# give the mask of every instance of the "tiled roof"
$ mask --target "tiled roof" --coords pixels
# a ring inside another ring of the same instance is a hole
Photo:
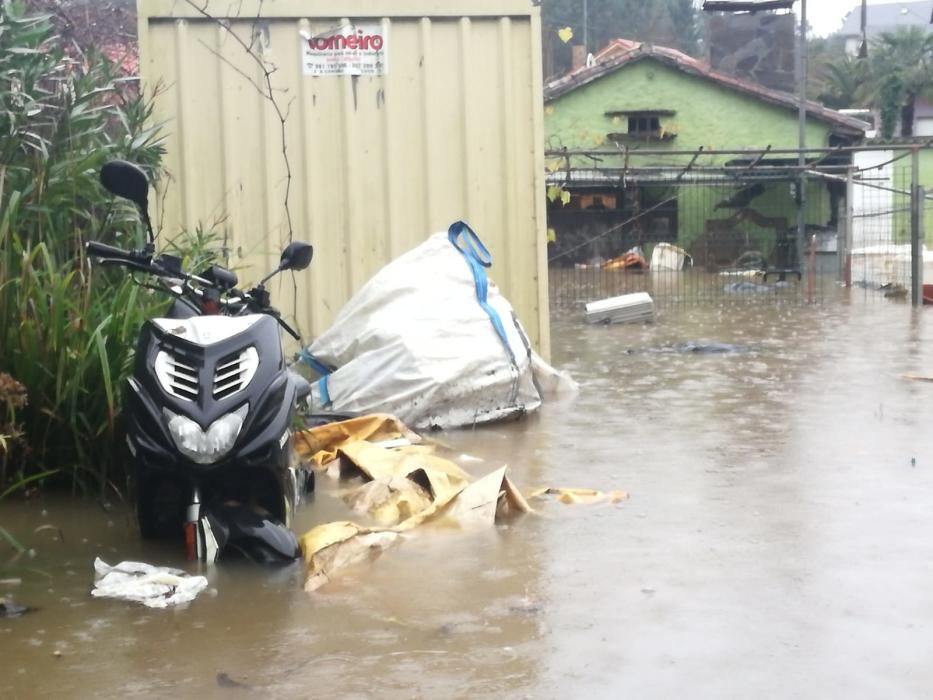
[[[649,59],[658,61],[674,68],[760,100],[796,111],[798,107],[798,98],[792,94],[767,88],[751,81],[739,78],[714,70],[705,62],[668,47],[657,46],[616,38],[594,56],[595,65],[579,68],[548,83],[544,89],[545,102],[551,102],[565,94],[639,61]],[[860,136],[869,126],[863,122],[843,115],[816,102],[806,100],[805,105],[809,117],[825,122],[840,130]]]
[[[137,76],[139,73],[139,63],[138,48],[136,45],[124,44],[110,44],[102,48],[102,52],[110,61],[114,63],[118,70],[128,76]]]

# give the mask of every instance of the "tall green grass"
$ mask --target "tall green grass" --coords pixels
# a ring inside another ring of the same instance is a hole
[[[4,2],[0,7],[0,370],[25,385],[29,402],[17,412],[23,434],[12,460],[0,459],[0,497],[56,474],[77,491],[101,490],[119,481],[118,442],[122,383],[131,366],[137,327],[165,301],[134,285],[128,274],[89,267],[83,245],[89,240],[100,240],[127,247],[139,246],[143,237],[132,208],[107,196],[98,183],[98,171],[105,161],[118,156],[138,162],[156,176],[163,151],[162,137],[150,118],[150,109],[103,56],[91,53],[66,55],[46,18],[27,16],[24,4]]]

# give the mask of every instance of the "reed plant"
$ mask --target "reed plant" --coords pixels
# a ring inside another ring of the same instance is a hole
[[[4,451],[0,464],[0,497],[54,477],[76,491],[99,491],[121,482],[118,455],[121,385],[132,364],[135,333],[143,319],[157,310],[164,300],[135,285],[127,274],[89,266],[83,247],[89,239],[134,248],[142,243],[142,232],[131,206],[113,200],[98,184],[98,171],[105,161],[118,156],[139,163],[157,179],[163,151],[162,134],[151,118],[150,106],[102,54],[66,47],[57,38],[47,17],[29,15],[25,4],[0,0],[0,327],[0,370],[24,386],[28,402],[17,409],[16,423],[20,428],[19,447]]]

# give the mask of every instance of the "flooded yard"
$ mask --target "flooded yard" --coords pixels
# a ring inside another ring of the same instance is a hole
[[[923,697],[933,684],[933,595],[933,431],[928,430],[933,384],[904,379],[902,375],[933,375],[933,311],[841,292],[839,299],[813,306],[751,300],[663,309],[655,325],[587,327],[576,314],[555,316],[552,361],[582,385],[576,401],[551,404],[524,422],[444,435],[443,440],[485,461],[469,467],[477,475],[508,462],[515,482],[526,492],[542,484],[626,490],[631,498],[619,504],[575,505],[538,501],[540,513],[479,534],[428,530],[390,550],[371,565],[355,567],[314,595],[303,593],[301,566],[275,571],[249,566],[219,566],[209,570],[210,589],[185,609],[162,611],[90,598],[94,557],[182,566],[181,548],[139,543],[128,512],[53,496],[0,505],[0,523],[36,552],[14,572],[23,582],[0,590],[39,610],[18,619],[0,620],[0,697],[569,698],[748,697]],[[297,530],[347,515],[324,478],[315,501],[300,513]],[[677,343],[731,343],[740,352],[677,352]]]

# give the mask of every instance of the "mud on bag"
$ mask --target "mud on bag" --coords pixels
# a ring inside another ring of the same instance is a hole
[[[511,306],[486,275],[492,259],[478,236],[463,222],[455,222],[447,232],[436,233],[420,245],[382,268],[341,310],[334,324],[303,353],[305,360],[322,375],[314,388],[313,399],[318,406],[342,412],[392,413],[411,426],[449,428],[499,420],[535,410],[541,402],[532,367],[554,373],[534,352]]]

